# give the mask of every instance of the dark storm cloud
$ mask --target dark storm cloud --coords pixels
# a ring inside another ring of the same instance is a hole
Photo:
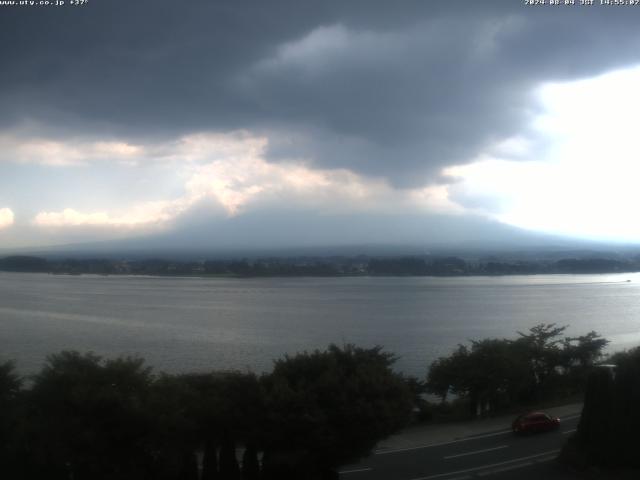
[[[0,17],[0,128],[9,129],[25,124],[61,137],[73,136],[142,138],[171,137],[197,130],[231,130],[244,128],[270,135],[269,159],[305,157],[320,166],[349,168],[362,173],[385,176],[398,185],[418,185],[436,177],[441,167],[467,161],[489,144],[524,130],[535,111],[530,92],[539,82],[570,79],[640,62],[640,31],[637,27],[640,9],[593,7],[525,7],[522,2],[330,1],[143,1],[93,0],[84,8],[4,8]]]

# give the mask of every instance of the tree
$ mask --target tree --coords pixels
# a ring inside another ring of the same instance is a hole
[[[456,385],[458,376],[456,373],[459,369],[459,358],[467,355],[466,347],[460,345],[457,350],[458,354],[457,357],[455,351],[450,357],[440,357],[431,363],[428,372],[426,386],[427,392],[440,397],[441,403],[446,402],[448,396],[455,384]]]
[[[240,468],[236,456],[236,446],[234,438],[230,433],[225,433],[221,442],[220,457],[220,478],[223,480],[240,480]]]
[[[66,351],[48,357],[46,365],[34,379],[33,387],[29,395],[32,423],[34,427],[32,442],[36,455],[31,459],[33,468],[52,479],[72,477],[77,480],[92,479],[134,479],[145,478],[150,459],[144,445],[150,430],[151,419],[147,415],[145,407],[149,386],[152,380],[150,368],[145,367],[143,360],[136,358],[123,358],[105,361],[91,353],[82,355],[77,352]]]
[[[203,454],[202,480],[218,480],[219,478],[217,454],[217,450],[215,445],[210,441],[205,443]]]
[[[152,457],[152,478],[172,480],[179,479],[188,474],[190,462],[189,458],[198,447],[200,440],[199,432],[201,427],[194,419],[191,412],[198,400],[197,395],[184,379],[182,375],[161,374],[155,380],[151,386],[147,408],[148,412],[154,419],[147,445]],[[206,459],[207,463],[212,460]]]
[[[188,455],[199,449],[203,450],[203,479],[238,479],[240,474],[239,466],[235,454],[235,444],[256,445],[262,432],[264,413],[264,403],[262,391],[257,377],[251,373],[214,371],[207,373],[194,373],[174,375],[162,375],[155,387],[156,411],[162,426],[156,438],[161,446],[157,448],[163,452],[162,456],[166,458],[178,451],[185,451]]]
[[[0,364],[0,405],[4,405],[15,400],[21,389],[22,383],[22,379],[15,371],[15,363],[12,361],[7,361]]]
[[[529,329],[529,333],[517,332],[521,336],[517,341],[524,350],[529,360],[533,382],[532,386],[535,396],[539,398],[543,394],[548,379],[554,374],[557,367],[562,365],[562,352],[558,345],[562,343],[561,335],[569,326],[556,327],[556,323],[541,323]]]
[[[19,454],[17,450],[17,445],[21,443],[19,439],[20,429],[20,407],[22,380],[15,371],[15,364],[11,360],[0,364],[0,463],[6,475],[16,477],[23,472],[19,472],[19,462],[16,461]]]
[[[513,342],[505,339],[486,339],[479,341],[472,341],[470,348],[464,345],[459,345],[449,357],[441,357],[432,363],[429,369],[427,384],[429,392],[440,396],[443,402],[449,392],[468,399],[471,414],[475,415],[478,410],[488,409],[498,404],[509,403],[518,398],[524,387],[523,381],[526,376],[526,361],[517,345]]]
[[[198,472],[197,459],[196,455],[194,451],[183,451],[181,470],[179,477],[178,476],[179,480],[198,480],[199,478]]]
[[[469,400],[471,414],[487,409],[491,406],[504,406],[515,403],[527,403],[538,400],[543,396],[571,393],[583,390],[588,370],[602,355],[602,351],[608,342],[593,331],[582,336],[560,339],[566,328],[544,323],[532,327],[528,333],[518,332],[519,336],[516,340],[500,339],[488,339],[472,341],[470,345],[459,345],[450,355],[438,358],[430,365],[427,377],[427,391],[440,397],[444,403],[449,393]]]
[[[487,339],[480,341],[473,341],[471,351],[465,371],[466,386],[471,398],[471,409],[488,410],[500,405],[507,405],[520,398],[522,390],[526,388],[527,362],[524,356],[516,343],[505,339]]]
[[[257,453],[257,448],[253,443],[249,443],[246,447],[243,454],[242,465],[242,480],[259,480],[260,476],[260,466],[258,460]]]
[[[570,369],[577,366],[581,368],[585,368],[590,367],[596,363],[603,355],[603,351],[609,341],[603,338],[596,331],[591,331],[585,335],[572,338],[568,337],[563,340],[563,348],[565,359],[565,365]]]
[[[320,472],[328,472],[341,465],[368,454],[378,441],[403,427],[411,416],[412,395],[403,378],[390,370],[395,358],[380,347],[364,349],[348,344],[342,348],[332,345],[325,351],[305,352],[276,361],[272,374],[262,378],[267,398],[268,424],[264,442],[265,456],[263,460],[266,478],[280,478],[294,478],[298,479],[317,478]]]

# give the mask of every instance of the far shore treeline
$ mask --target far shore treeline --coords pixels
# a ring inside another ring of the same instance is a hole
[[[104,359],[94,354],[65,351],[49,356],[39,373],[23,379],[12,361],[0,363],[0,467],[7,478],[65,480],[149,479],[182,480],[214,479],[223,480],[314,480],[337,479],[337,468],[369,454],[379,441],[414,421],[446,421],[518,410],[551,402],[573,401],[581,395],[608,342],[593,331],[577,337],[564,337],[566,327],[540,323],[513,339],[484,339],[457,346],[451,353],[432,362],[424,379],[404,376],[392,369],[395,356],[379,347],[329,346],[326,350],[300,353],[275,360],[272,371],[261,375],[236,371],[172,374],[156,373],[140,358]],[[427,393],[440,398],[429,403]]]
[[[131,259],[79,258],[55,259],[32,256],[11,256],[0,258],[0,271],[65,274],[134,275],[217,276],[246,277],[299,276],[444,276],[591,273],[619,273],[640,271],[640,256],[595,257],[591,256],[575,258],[535,258],[524,260],[496,255],[472,260],[453,256],[418,256],[372,257],[362,255],[358,256],[310,257],[273,257],[253,259],[237,259],[185,261],[157,258]]]

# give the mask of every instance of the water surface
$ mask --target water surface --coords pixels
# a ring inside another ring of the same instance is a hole
[[[396,369],[422,377],[431,360],[447,353],[459,343],[487,337],[514,338],[518,332],[545,321],[571,326],[566,333],[574,335],[596,330],[612,341],[612,350],[640,344],[640,274],[586,275],[558,275],[438,278],[423,277],[281,278],[241,279],[103,276],[58,276],[43,274],[0,273],[0,359],[14,358],[21,372],[37,371],[47,354],[65,349],[88,350],[107,356],[140,354],[157,369],[174,372],[192,370],[231,369],[270,370],[273,359],[299,351],[325,347],[330,343],[353,343],[362,346],[382,345],[399,356]]]

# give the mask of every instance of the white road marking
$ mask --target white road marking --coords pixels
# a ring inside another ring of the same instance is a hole
[[[504,445],[496,447],[490,448],[475,451],[452,455],[448,456],[445,456],[444,459],[450,459],[455,458],[472,455],[496,450],[503,449],[508,447],[508,445]]]
[[[494,436],[503,435],[511,433],[511,430],[503,430],[505,431],[496,432],[492,433],[457,439],[456,440],[438,443],[427,444],[411,447],[387,450],[378,451],[374,452],[374,455],[381,455],[407,451],[417,450],[421,449],[447,445],[468,441],[477,439],[490,437]]]
[[[524,463],[499,467],[481,472],[477,474],[479,477],[482,477],[504,472],[527,466],[531,466],[535,463],[530,461]]]
[[[419,477],[410,480],[428,480],[472,472],[481,470],[485,470],[504,465],[513,464],[530,460],[534,458],[546,456],[558,453],[560,450],[558,449],[537,454],[497,463],[489,464],[466,469],[438,474],[424,477]],[[522,466],[526,466],[525,462]]]
[[[567,431],[562,431],[562,434],[568,434],[576,431],[578,429],[573,428],[575,429],[565,430]]]
[[[371,467],[367,467],[365,468],[357,469],[340,471],[337,473],[341,474],[345,474],[356,473],[370,471],[373,469]]]
[[[540,458],[522,463],[495,468],[494,468],[477,473],[477,477],[483,477],[493,475],[504,472],[521,468],[532,465],[537,464],[548,462],[553,460],[557,457],[553,454],[552,456]]]
[[[462,439],[456,440],[459,441],[465,441],[472,440],[480,438],[484,438],[501,435],[513,433],[512,432],[511,428],[506,430],[502,430],[502,431],[484,434],[466,437]]]

